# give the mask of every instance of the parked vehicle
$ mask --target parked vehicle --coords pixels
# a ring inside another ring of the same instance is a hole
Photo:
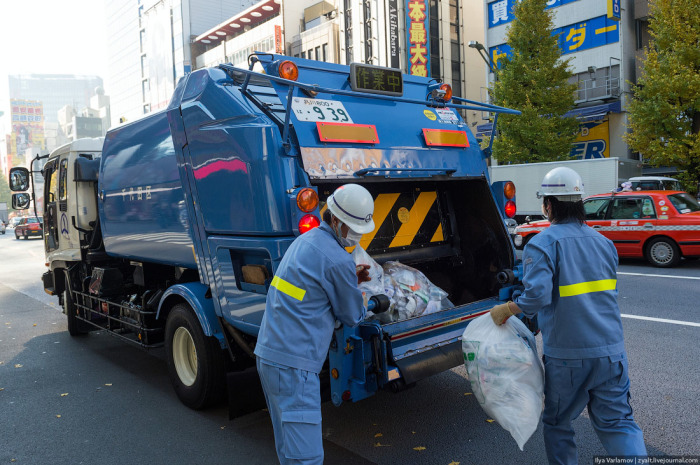
[[[682,187],[679,181],[673,178],[658,176],[639,176],[630,178],[631,186],[632,190],[662,190],[683,191]]]
[[[460,337],[469,321],[510,297],[523,273],[504,224],[505,211],[516,211],[513,183],[489,183],[484,154],[457,109],[519,114],[515,111],[451,97],[450,87],[422,77],[402,75],[396,70],[360,64],[346,66],[268,54],[253,54],[250,61],[264,68],[265,74],[225,65],[194,71],[179,83],[167,109],[110,130],[105,139],[81,139],[53,151],[43,169],[48,272],[43,277],[45,292],[57,296],[67,316],[71,336],[95,329],[104,330],[144,347],[165,346],[170,377],[181,402],[196,409],[217,401],[226,371],[230,392],[244,392],[236,377],[255,364],[251,355],[264,311],[267,291],[284,253],[297,236],[319,225],[326,198],[339,186],[349,182],[363,185],[373,194],[375,231],[364,236],[360,245],[379,263],[398,261],[419,270],[449,294],[450,305],[437,312],[387,324],[371,319],[354,328],[337,328],[321,379],[329,384],[334,404],[361,400],[384,388],[399,389],[462,363]],[[30,196],[14,193],[13,206],[26,208]],[[248,396],[229,394],[229,402],[245,402]],[[15,168],[19,185],[30,173]]]
[[[630,177],[641,173],[641,166],[639,162],[631,160],[623,160],[616,158],[597,158],[593,159],[573,160],[564,161],[490,166],[492,182],[510,180],[514,183],[518,193],[518,200],[517,211],[514,218],[520,225],[526,221],[526,217],[541,218],[541,202],[536,195],[541,188],[540,182],[550,170],[560,166],[573,169],[582,177],[586,194],[590,195],[608,193],[618,189],[619,185]]]
[[[700,257],[700,203],[688,193],[680,191],[633,191],[612,194],[591,196],[583,200],[587,224],[613,241],[620,257],[643,257],[651,264],[658,267],[672,267],[678,264],[682,257]],[[539,221],[517,226],[516,231],[515,244],[519,247],[528,243],[536,234],[549,226],[549,221]]]
[[[19,240],[22,236],[25,240],[31,237],[43,237],[43,218],[31,217],[22,217],[17,225],[14,230],[15,238]]]

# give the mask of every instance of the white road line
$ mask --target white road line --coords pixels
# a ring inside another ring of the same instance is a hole
[[[665,319],[650,317],[641,316],[628,314],[621,314],[622,317],[627,318],[643,320],[657,322],[675,324],[689,326],[700,327],[700,323],[690,322],[675,320]]]
[[[679,279],[683,279],[700,280],[700,277],[677,276],[673,275],[650,274],[643,273],[639,273],[619,272],[618,270],[618,275],[638,276],[649,277],[673,278]]]

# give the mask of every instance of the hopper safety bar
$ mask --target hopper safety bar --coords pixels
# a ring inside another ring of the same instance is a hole
[[[267,74],[263,74],[252,70],[256,63],[264,63],[259,57],[269,58],[268,64],[272,62],[273,55],[260,53],[249,56],[249,69],[245,69],[226,64],[221,64],[217,67],[226,72],[244,73],[246,77],[241,87],[241,91],[245,93],[251,76],[257,76],[289,87],[287,102],[291,102],[296,88],[312,93],[325,93],[343,96],[376,100],[382,100],[421,105],[438,108],[446,107],[465,110],[485,111],[495,113],[497,118],[499,113],[521,115],[521,111],[454,97],[453,99],[470,103],[470,105],[452,104],[428,99],[432,95],[428,92],[425,100],[410,99],[385,95],[344,90],[325,88],[315,84],[307,84]],[[292,104],[287,104],[286,108],[284,125],[283,144],[288,155],[297,155],[291,145],[289,130]]]

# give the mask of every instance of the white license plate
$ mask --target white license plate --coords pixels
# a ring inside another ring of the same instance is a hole
[[[298,120],[310,122],[326,122],[347,123],[352,124],[353,122],[349,114],[341,102],[329,100],[293,97],[292,110]]]

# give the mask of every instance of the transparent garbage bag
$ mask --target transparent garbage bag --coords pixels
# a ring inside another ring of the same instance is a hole
[[[462,336],[462,349],[468,376],[472,387],[472,391],[485,412],[510,433],[522,451],[524,445],[537,428],[543,407],[544,391],[544,369],[538,356],[534,337],[522,321],[515,317],[509,318],[503,326],[496,326],[488,312],[469,323]]]
[[[403,320],[439,311],[445,308],[450,308],[443,305],[446,303],[452,306],[447,299],[447,293],[427,279],[423,273],[416,269],[396,261],[388,261],[383,266],[385,277],[385,293],[390,296],[392,307],[395,308],[397,321]]]
[[[359,284],[358,287],[362,292],[365,307],[366,306],[370,297],[384,293],[384,270],[358,243],[351,254],[356,265],[370,265],[369,272],[370,281]],[[367,314],[367,318],[374,316],[374,312],[368,311]]]

